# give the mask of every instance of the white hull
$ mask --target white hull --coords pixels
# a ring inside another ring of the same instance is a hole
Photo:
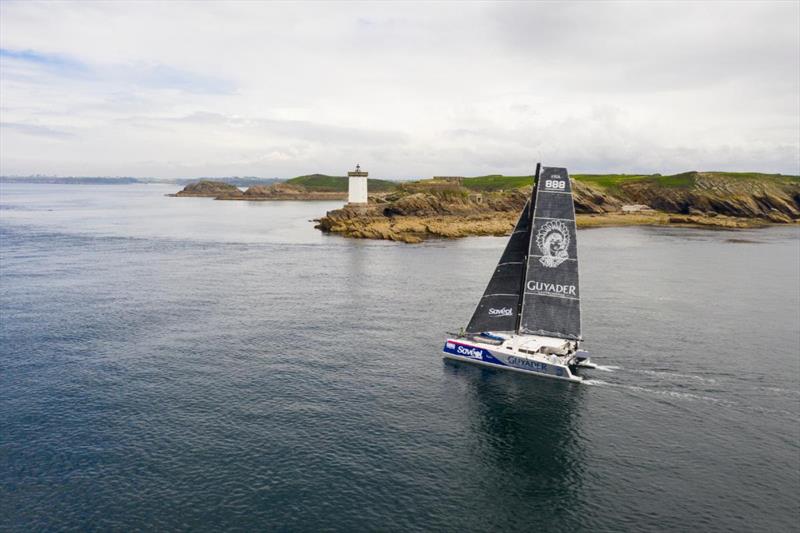
[[[583,378],[572,373],[568,364],[571,360],[571,356],[564,356],[548,355],[540,353],[532,354],[522,353],[515,347],[500,346],[482,343],[474,340],[458,339],[447,339],[443,349],[445,358],[508,370],[571,382],[581,382]],[[589,366],[581,362],[580,366]]]

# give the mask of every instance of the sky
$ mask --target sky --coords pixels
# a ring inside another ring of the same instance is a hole
[[[98,2],[25,2],[0,1],[0,175],[22,175],[178,177],[215,176],[287,177],[318,172],[341,176],[358,162],[374,177],[397,179],[438,175],[531,174],[537,161],[578,172],[671,173],[693,170],[761,171],[800,175],[800,2],[635,2],[434,3]]]

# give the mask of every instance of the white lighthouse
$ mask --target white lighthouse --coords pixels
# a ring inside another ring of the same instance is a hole
[[[360,164],[356,164],[355,171],[348,171],[349,184],[348,185],[348,205],[357,206],[366,206],[368,202],[368,189],[367,180],[368,172],[360,170]]]

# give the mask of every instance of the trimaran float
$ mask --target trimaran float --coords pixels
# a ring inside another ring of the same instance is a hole
[[[526,204],[487,287],[466,329],[456,336],[447,339],[443,350],[447,358],[575,382],[583,381],[576,371],[580,368],[596,368],[585,351],[579,350],[581,335],[580,297],[575,216],[572,189],[567,169],[537,165],[532,197]]]

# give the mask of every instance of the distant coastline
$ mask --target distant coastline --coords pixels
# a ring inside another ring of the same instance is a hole
[[[45,184],[84,185],[119,185],[142,184],[183,185],[194,183],[201,180],[230,184],[239,187],[248,187],[256,185],[266,185],[283,181],[279,178],[237,177],[205,178],[148,178],[93,176],[45,176],[36,175],[32,176],[0,176],[0,183]]]
[[[582,228],[639,225],[666,225],[711,227],[729,229],[749,228],[775,224],[796,224],[800,219],[800,177],[776,174],[691,171],[675,175],[607,174],[572,174],[578,226]],[[347,206],[327,212],[314,222],[321,231],[346,237],[390,240],[413,243],[433,238],[459,238],[468,236],[509,234],[531,190],[532,176],[490,175],[470,178],[452,177],[407,181],[369,180],[369,204],[365,206]],[[244,177],[160,180],[155,178],[105,177],[0,177],[1,183],[30,183],[104,185],[125,184],[167,184],[186,185],[183,189],[167,196],[184,197],[205,197],[225,201],[329,201],[346,202],[348,177],[311,174],[286,180]]]

